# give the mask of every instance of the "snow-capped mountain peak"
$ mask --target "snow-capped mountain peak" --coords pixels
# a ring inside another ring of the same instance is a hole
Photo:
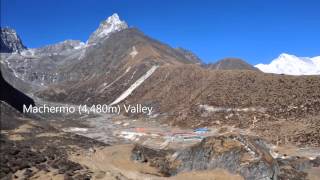
[[[268,73],[282,74],[293,75],[316,75],[320,74],[320,56],[315,57],[311,58],[307,57],[299,57],[285,53],[282,53],[275,59],[269,64],[258,64],[254,67],[256,67],[262,71]]]
[[[98,41],[98,40],[103,39],[107,37],[112,33],[115,32],[128,28],[128,26],[126,22],[125,21],[121,21],[117,13],[114,13],[112,16],[108,17],[105,21],[101,22],[97,30],[90,35],[88,42],[88,44],[91,44]]]

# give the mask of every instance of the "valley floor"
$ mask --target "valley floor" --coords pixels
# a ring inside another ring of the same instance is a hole
[[[241,129],[230,126],[217,126],[209,127],[204,131],[198,131],[196,132],[192,129],[184,129],[176,127],[172,127],[164,123],[160,123],[157,119],[133,118],[105,114],[87,115],[46,115],[42,117],[27,117],[23,116],[4,104],[1,104],[1,170],[0,175],[1,179],[46,179],[50,178],[55,179],[178,179],[209,179],[244,179],[238,174],[233,174],[226,170],[220,169],[197,171],[183,172],[171,177],[165,177],[159,172],[157,168],[150,166],[146,163],[141,163],[131,160],[132,149],[134,148],[134,144],[139,144],[159,150],[181,150],[195,145],[205,138],[215,136],[223,136],[227,134],[236,134],[256,136],[256,133],[250,129]],[[274,145],[269,144],[270,153],[275,158],[289,159],[291,157],[302,157],[313,160],[320,155],[320,147],[297,146],[289,143],[287,144]],[[305,179],[320,179],[320,171],[319,167],[312,167],[303,171],[298,177]],[[316,161],[320,161],[319,156]]]

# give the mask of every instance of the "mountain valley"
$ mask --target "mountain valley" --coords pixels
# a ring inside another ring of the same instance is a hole
[[[54,176],[72,179],[167,179],[182,179],[192,173],[200,179],[208,175],[222,179],[319,179],[320,157],[320,79],[317,58],[303,59],[316,65],[304,65],[316,70],[306,71],[297,67],[282,71],[279,64],[292,64],[294,57],[285,53],[268,65],[261,64],[253,66],[238,58],[225,58],[213,64],[205,64],[198,56],[183,48],[174,48],[146,35],[138,29],[129,27],[117,14],[113,14],[99,25],[86,42],[70,40],[38,48],[27,48],[14,30],[6,28],[1,31],[1,74],[7,82],[17,89],[33,98],[37,105],[48,104],[52,106],[76,106],[83,105],[94,106],[98,105],[136,107],[118,114],[93,113],[73,114],[40,114],[36,116],[24,115],[15,111],[7,103],[1,102],[1,143],[5,145],[1,156],[6,157],[6,162],[1,162],[0,178],[19,177],[33,178],[42,176]],[[15,164],[14,155],[6,156],[12,148],[23,147],[20,154],[30,154],[43,160],[22,167],[15,165],[13,169],[9,164]],[[62,151],[54,150],[53,154],[62,158],[50,159],[50,152],[54,145],[61,147]],[[35,151],[29,150],[26,145],[34,146]],[[273,71],[271,67],[277,67],[279,71]],[[297,57],[293,62],[301,62]],[[13,127],[3,129],[4,125]],[[25,125],[29,128],[21,130]],[[12,112],[18,113],[11,117]],[[92,163],[88,158],[95,159]],[[33,153],[38,152],[39,157]]]

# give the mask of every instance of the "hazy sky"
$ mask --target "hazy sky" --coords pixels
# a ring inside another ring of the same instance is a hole
[[[298,56],[320,56],[320,0],[314,0],[206,0],[131,0],[12,0],[1,0],[1,26],[8,26],[16,29],[27,47],[37,47],[58,42],[67,39],[77,39],[86,41],[91,33],[97,28],[100,22],[115,12],[132,27],[137,27],[147,35],[175,47],[183,47],[192,51],[206,62],[212,62],[225,57],[239,57],[253,64],[269,62],[283,52],[294,54]]]

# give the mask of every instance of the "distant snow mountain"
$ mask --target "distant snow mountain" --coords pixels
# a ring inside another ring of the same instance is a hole
[[[266,73],[284,74],[291,75],[320,75],[320,56],[315,57],[311,58],[307,57],[299,57],[292,55],[284,53],[282,53],[279,57],[275,59],[269,64],[258,64],[254,66]]]

